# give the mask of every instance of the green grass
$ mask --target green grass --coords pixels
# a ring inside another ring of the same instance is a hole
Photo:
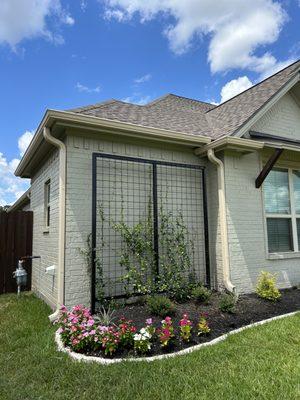
[[[15,295],[0,295],[0,399],[8,400],[65,399],[132,399],[153,399],[157,400],[180,399],[189,400],[210,399],[267,399],[300,399],[300,314],[234,335],[224,342],[188,355],[172,359],[150,363],[132,363],[103,366],[95,364],[85,364],[72,361],[65,354],[57,353],[53,339],[55,328],[50,325],[47,317],[51,310],[42,302],[31,294],[25,294],[18,300]]]

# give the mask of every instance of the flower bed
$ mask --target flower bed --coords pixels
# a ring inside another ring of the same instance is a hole
[[[192,302],[176,305],[175,316],[162,318],[150,316],[146,305],[132,305],[119,308],[115,314],[114,324],[107,326],[99,325],[96,318],[91,316],[89,310],[81,306],[76,306],[69,313],[64,307],[59,322],[60,326],[59,331],[63,344],[78,353],[105,358],[119,358],[151,356],[176,352],[201,343],[209,341],[235,329],[252,323],[300,309],[300,290],[289,289],[282,291],[281,302],[271,303],[261,299],[254,295],[241,296],[238,302],[234,313],[230,314],[219,312],[219,295],[214,293],[208,305],[197,305]]]

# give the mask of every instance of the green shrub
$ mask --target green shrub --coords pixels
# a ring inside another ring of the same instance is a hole
[[[202,285],[195,287],[192,292],[192,297],[196,302],[201,303],[208,303],[211,297],[212,293],[211,291],[204,286]]]
[[[187,280],[183,280],[182,282],[178,282],[178,285],[174,286],[172,289],[167,291],[166,293],[168,297],[176,302],[181,303],[182,303],[186,302],[191,299],[192,295],[193,288],[195,287],[195,284],[191,283]]]
[[[262,271],[258,279],[257,287],[256,288],[256,292],[258,296],[264,299],[272,301],[276,301],[280,299],[281,295],[276,285],[276,276],[268,272]]]
[[[232,313],[235,311],[235,307],[238,300],[238,298],[235,294],[229,293],[224,293],[223,295],[222,293],[219,303],[219,309],[223,312]]]
[[[175,306],[173,302],[168,298],[164,296],[159,295],[155,295],[153,296],[149,296],[147,299],[147,305],[149,309],[149,310],[152,314],[157,315],[163,317],[174,314],[175,310]]]

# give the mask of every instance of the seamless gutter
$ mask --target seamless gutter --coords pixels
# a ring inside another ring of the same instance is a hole
[[[73,112],[53,110],[47,110],[42,120],[30,145],[24,155],[15,172],[15,175],[20,176],[43,141],[43,128],[47,127],[51,128],[56,123],[67,126],[79,126],[83,128],[94,128],[107,130],[113,133],[133,136],[139,138],[151,138],[159,140],[179,142],[183,144],[188,144],[196,146],[211,143],[211,138],[199,135],[193,135],[165,129],[150,127],[107,119],[97,117],[88,115],[84,115]]]

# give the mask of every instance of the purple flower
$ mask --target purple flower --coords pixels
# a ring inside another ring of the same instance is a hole
[[[146,324],[148,325],[152,325],[153,321],[152,318],[148,318],[147,320],[146,318]]]

